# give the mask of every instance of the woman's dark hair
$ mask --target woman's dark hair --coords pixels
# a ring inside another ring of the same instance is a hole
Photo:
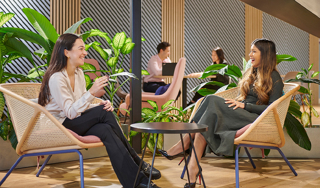
[[[171,45],[167,42],[160,42],[162,43],[158,44],[157,48],[157,52],[160,53],[161,48],[163,51],[167,50],[165,49]]]
[[[62,34],[57,40],[52,53],[51,57],[50,64],[43,78],[38,100],[38,104],[45,106],[49,101],[50,103],[50,97],[49,80],[51,76],[55,73],[60,71],[67,66],[67,58],[65,55],[64,50],[71,50],[74,45],[75,41],[80,38],[81,39],[80,37],[74,34],[68,33],[66,34]]]
[[[217,47],[212,50],[215,51],[218,57],[220,65],[222,62],[223,64],[224,59],[225,60],[224,56],[224,52],[223,51],[220,47]]]

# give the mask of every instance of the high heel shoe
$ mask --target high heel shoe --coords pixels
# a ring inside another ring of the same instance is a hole
[[[191,184],[187,183],[186,184],[185,183],[184,188],[190,188],[188,187],[192,188],[195,188],[196,184],[197,178],[199,178],[199,185],[201,185],[201,176],[200,171],[199,171],[196,176],[196,181],[193,183],[189,183]]]
[[[172,160],[182,155],[180,154],[182,153],[180,153],[176,155],[171,155],[167,154],[167,152],[163,150],[159,149],[157,150],[165,157],[169,160]]]

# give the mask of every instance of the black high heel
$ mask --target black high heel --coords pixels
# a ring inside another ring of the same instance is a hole
[[[180,153],[176,155],[168,155],[166,151],[159,149],[157,150],[165,157],[169,160],[172,160],[180,156],[182,155]]]
[[[195,188],[196,184],[197,178],[199,178],[199,185],[201,185],[201,176],[200,171],[199,171],[196,176],[196,181],[194,183],[190,183],[190,185],[189,187],[189,183],[186,183],[184,186],[184,188],[190,188],[188,187],[192,188]]]

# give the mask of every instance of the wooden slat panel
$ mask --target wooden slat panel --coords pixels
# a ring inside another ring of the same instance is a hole
[[[246,4],[245,7],[245,57],[247,61],[249,58],[250,49],[252,41],[256,39],[257,38],[262,38],[262,11],[259,10],[251,6]]]
[[[178,62],[179,59],[184,56],[184,0],[162,0],[162,41],[165,41],[170,43],[171,44],[170,51],[171,49],[170,55],[170,59],[174,62]],[[176,108],[182,106],[182,94],[179,99],[175,104]],[[165,82],[167,83],[171,83],[173,79],[166,79]],[[183,92],[182,89],[181,87],[181,92]]]
[[[312,70],[316,72],[317,71],[319,71],[319,38],[314,36],[310,34],[309,37],[309,63],[310,65],[313,64],[313,66]],[[317,84],[311,84],[312,96],[312,104],[314,105],[318,105],[319,103],[319,85]],[[319,79],[319,75],[314,78]]]
[[[63,34],[67,29],[75,23],[80,20],[80,8],[81,0],[51,0],[50,3],[50,21],[56,29],[59,34]],[[80,34],[80,28],[79,28],[76,33]]]

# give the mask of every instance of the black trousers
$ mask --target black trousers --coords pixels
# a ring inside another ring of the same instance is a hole
[[[130,145],[127,140],[123,134],[121,129],[117,121],[112,112],[108,112],[103,109],[104,105],[101,105],[87,110],[78,117],[72,120],[67,118],[63,123],[64,126],[80,135],[84,136],[89,135],[94,135],[100,138],[105,146],[107,151],[114,170],[120,182],[124,188],[132,188],[134,183],[135,177],[138,170],[141,159]],[[142,171],[140,171],[136,186],[140,183],[148,184],[148,177],[146,177]]]
[[[143,91],[148,92],[150,92],[155,93],[157,89],[161,86],[163,86],[167,85],[166,83],[162,82],[144,82],[143,87]]]

